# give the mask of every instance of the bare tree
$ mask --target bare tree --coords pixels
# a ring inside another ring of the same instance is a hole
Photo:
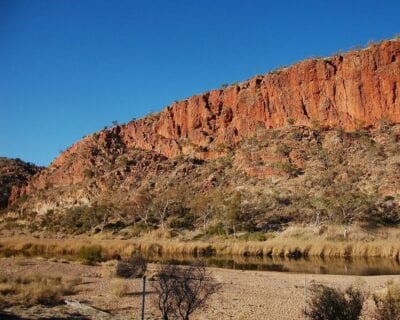
[[[159,279],[153,286],[157,294],[155,300],[158,307],[162,314],[164,320],[168,320],[170,316],[176,316],[183,320],[189,320],[190,315],[195,311],[204,307],[209,297],[217,292],[221,289],[221,285],[215,281],[211,274],[206,269],[205,265],[195,265],[188,267],[181,267],[169,264],[161,266],[159,273]]]
[[[158,280],[152,285],[156,292],[156,295],[154,299],[154,302],[160,311],[162,315],[163,320],[168,320],[170,315],[174,315],[175,307],[174,291],[176,286],[177,278],[179,274],[179,268],[175,265],[167,264],[163,264],[160,268],[158,275]]]
[[[169,206],[170,206],[173,201],[168,199],[165,204],[162,210],[158,210],[158,214],[161,228],[164,232],[165,228],[165,219],[167,215],[167,211]]]
[[[222,286],[215,281],[204,265],[196,265],[183,269],[181,275],[180,280],[175,289],[177,310],[182,320],[189,320],[190,315],[196,310],[204,307],[209,297],[219,291]]]

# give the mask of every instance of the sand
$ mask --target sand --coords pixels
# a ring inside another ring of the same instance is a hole
[[[343,288],[354,283],[363,283],[363,287],[370,292],[382,289],[388,280],[399,280],[400,276],[362,276],[315,275],[258,271],[242,271],[225,269],[209,268],[216,280],[223,285],[222,291],[211,298],[206,308],[194,314],[190,319],[269,319],[273,320],[296,319],[304,319],[303,312],[304,306],[305,280],[308,287],[314,283],[321,283],[336,287]],[[115,278],[113,274],[115,263],[110,262],[97,266],[87,266],[74,262],[50,261],[39,259],[3,258],[0,262],[0,272],[11,275],[39,273],[55,276],[70,277],[81,277],[83,281],[78,287],[78,293],[72,296],[64,297],[73,304],[50,308],[38,306],[33,308],[26,309],[15,307],[5,310],[10,314],[21,316],[31,319],[44,319],[53,317],[66,318],[79,314],[91,319],[140,319],[142,279],[125,280],[129,285],[128,294],[121,298],[114,294]],[[152,303],[153,291],[150,280],[147,284],[148,290],[146,297],[146,319],[160,319],[159,313]],[[368,310],[371,306],[370,300],[365,311],[364,319],[369,319]],[[156,265],[149,265],[149,274],[155,269]]]

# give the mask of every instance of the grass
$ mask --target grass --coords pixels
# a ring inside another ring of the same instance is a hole
[[[0,307],[16,305],[20,305],[28,307],[39,304],[46,305],[54,305],[62,303],[64,295],[72,295],[75,291],[75,287],[82,281],[78,278],[64,279],[60,277],[48,277],[43,275],[27,276],[10,276],[0,275]]]
[[[0,256],[24,256],[29,257],[36,256],[62,258],[83,261],[87,263],[110,260],[117,258],[127,258],[137,251],[147,256],[178,255],[205,256],[243,256],[247,257],[258,256],[299,257],[303,256],[334,257],[378,257],[391,258],[398,261],[400,254],[400,230],[388,228],[372,233],[353,226],[349,233],[348,238],[344,239],[341,226],[332,226],[321,234],[310,227],[289,227],[289,228],[271,239],[262,241],[262,234],[257,234],[257,238],[247,237],[241,237],[254,240],[235,239],[217,236],[206,241],[192,241],[163,238],[156,238],[151,234],[136,240],[98,239],[89,238],[65,239],[60,240],[52,239],[39,239],[27,237],[0,238]]]

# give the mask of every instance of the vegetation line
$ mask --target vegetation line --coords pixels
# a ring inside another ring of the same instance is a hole
[[[274,240],[259,242],[241,242],[237,241],[223,242],[181,242],[169,240],[150,241],[146,240],[107,240],[85,239],[38,239],[26,237],[27,238],[0,238],[0,256],[9,257],[14,255],[56,257],[69,257],[80,260],[83,255],[92,254],[92,250],[104,260],[117,259],[130,256],[137,251],[148,256],[163,256],[184,255],[197,257],[216,256],[224,256],[265,257],[269,256],[276,257],[288,257],[295,258],[315,256],[322,257],[375,257],[390,258],[399,262],[400,243],[382,240],[371,242],[351,242],[307,241],[296,241],[291,239],[278,241]]]

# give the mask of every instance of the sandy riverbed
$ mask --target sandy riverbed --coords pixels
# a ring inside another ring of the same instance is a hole
[[[278,320],[303,318],[302,311],[304,307],[304,282],[306,278],[308,284],[315,282],[322,283],[337,287],[345,287],[355,282],[363,282],[365,289],[371,292],[383,288],[386,281],[400,279],[400,276],[373,276],[369,277],[324,275],[310,275],[287,273],[252,271],[242,271],[210,268],[215,277],[223,286],[223,290],[212,298],[204,310],[193,315],[192,319],[265,319]],[[25,319],[60,317],[71,319],[82,319],[77,316],[78,312],[90,319],[139,319],[141,304],[141,280],[127,280],[129,287],[128,294],[120,299],[113,292],[113,284],[116,280],[113,276],[114,264],[109,262],[98,266],[87,266],[72,262],[49,261],[38,259],[3,258],[0,262],[0,272],[7,274],[28,274],[37,273],[55,276],[70,277],[81,277],[83,281],[78,287],[78,294],[65,298],[72,301],[78,301],[95,308],[96,310],[85,308],[78,309],[67,306],[60,306],[52,308],[37,307],[25,309],[15,307],[5,310],[10,314],[17,315]],[[157,310],[151,303],[153,290],[149,281],[146,310],[146,319],[159,319]],[[156,266],[150,265],[150,272]]]

